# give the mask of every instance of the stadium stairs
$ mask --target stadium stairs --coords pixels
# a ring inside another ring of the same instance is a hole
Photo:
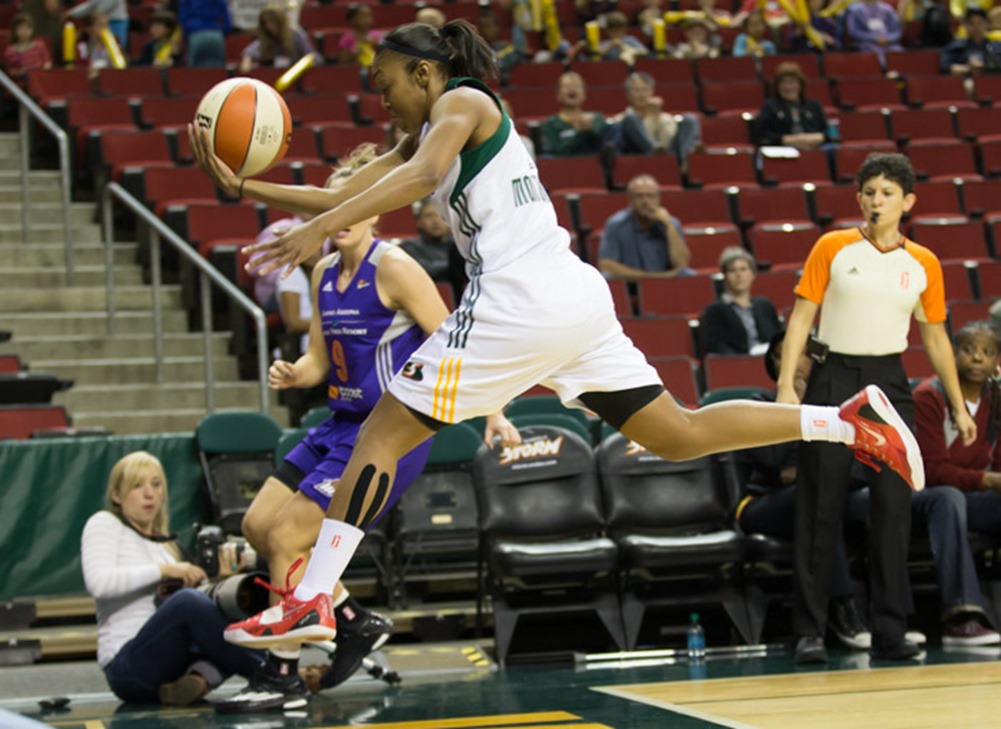
[[[203,346],[201,333],[189,333],[178,286],[166,285],[162,288],[164,339],[164,383],[154,382],[152,291],[136,261],[137,242],[115,242],[114,271],[116,286],[116,335],[107,335],[104,251],[100,226],[94,223],[94,203],[73,203],[71,212],[74,235],[75,286],[66,287],[58,171],[31,171],[31,228],[28,241],[23,240],[20,218],[21,192],[19,165],[20,144],[17,134],[0,134],[0,319],[14,337],[0,346],[0,352],[16,353],[35,371],[48,372],[76,381],[73,389],[55,394],[53,402],[66,406],[75,427],[102,426],[118,435],[192,431],[205,414]],[[236,358],[228,354],[229,332],[216,332],[212,341],[216,409],[253,409],[257,407],[256,382],[239,380]],[[288,421],[286,409],[273,407],[270,413],[283,426]]]

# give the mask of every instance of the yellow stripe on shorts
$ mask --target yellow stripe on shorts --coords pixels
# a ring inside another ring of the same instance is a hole
[[[461,362],[461,358],[447,357],[441,360],[439,367],[439,375],[434,390],[432,412],[432,417],[437,420],[450,423],[454,421],[455,411],[455,402]]]

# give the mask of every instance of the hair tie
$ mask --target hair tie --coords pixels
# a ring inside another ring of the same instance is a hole
[[[452,60],[447,56],[435,51],[426,51],[399,44],[389,40],[383,39],[379,45],[380,49],[390,50],[401,54],[428,60],[436,61],[447,64]]]

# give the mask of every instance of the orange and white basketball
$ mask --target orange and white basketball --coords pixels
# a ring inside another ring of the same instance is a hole
[[[204,95],[197,108],[195,120],[197,126],[208,131],[209,141],[216,154],[241,178],[260,174],[282,159],[288,148],[291,139],[292,121],[288,107],[277,91],[264,82],[246,77],[236,77],[219,82]]]

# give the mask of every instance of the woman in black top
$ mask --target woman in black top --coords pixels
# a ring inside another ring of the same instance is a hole
[[[805,98],[806,78],[798,63],[786,61],[777,67],[773,81],[773,96],[764,103],[754,125],[754,142],[759,145],[785,145],[803,149],[819,148],[826,140],[827,121],[821,105],[816,101]]]

